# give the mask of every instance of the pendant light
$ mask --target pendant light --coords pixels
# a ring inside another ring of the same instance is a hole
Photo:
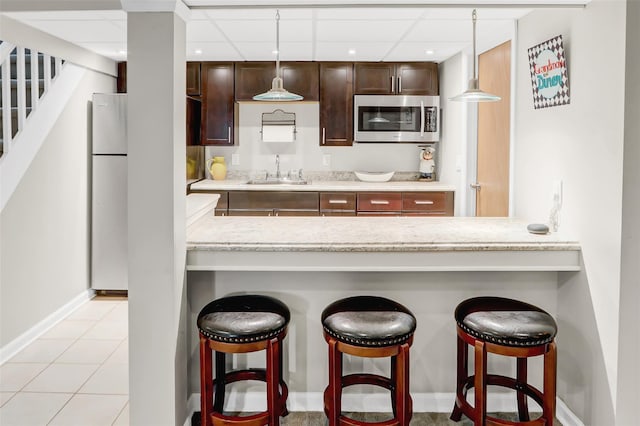
[[[276,12],[276,75],[272,82],[272,87],[269,91],[254,96],[252,100],[265,101],[294,101],[303,100],[302,96],[289,92],[283,87],[283,81],[281,77],[279,55],[280,51],[279,44],[279,24],[280,18],[279,9]]]
[[[472,13],[473,31],[473,68],[474,76],[469,82],[467,90],[463,93],[448,99],[452,101],[469,102],[493,102],[501,100],[501,97],[496,95],[484,92],[480,90],[476,71],[476,26],[477,14],[475,8]]]

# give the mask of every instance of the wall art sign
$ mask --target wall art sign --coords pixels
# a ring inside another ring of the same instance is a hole
[[[559,35],[553,38],[528,49],[528,56],[529,60],[534,104],[534,108],[537,109],[568,104],[570,103],[569,88],[565,55],[562,38],[563,36]]]

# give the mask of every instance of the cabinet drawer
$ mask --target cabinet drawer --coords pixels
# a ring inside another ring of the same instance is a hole
[[[356,194],[347,192],[328,192],[320,194],[320,209],[324,211],[356,211]]]
[[[438,215],[453,215],[453,192],[405,192],[403,195],[403,203],[402,211],[408,213],[424,213]]]
[[[364,193],[358,193],[357,206],[358,212],[395,211],[402,211],[402,193],[392,193],[388,192],[378,193],[362,192]]]
[[[271,210],[275,209],[288,210],[319,210],[319,198],[317,192],[277,191],[233,191],[229,193],[229,210]]]

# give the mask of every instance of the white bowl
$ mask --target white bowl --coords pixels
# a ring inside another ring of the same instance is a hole
[[[361,172],[355,171],[354,173],[359,180],[366,182],[385,182],[390,180],[393,176],[395,172],[394,171],[390,172]]]

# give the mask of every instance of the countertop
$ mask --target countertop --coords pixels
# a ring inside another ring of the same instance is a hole
[[[186,199],[186,221],[187,227],[191,225],[199,219],[211,211],[213,217],[213,211],[216,206],[220,196],[217,194],[189,194]]]
[[[216,180],[206,179],[191,184],[189,188],[193,191],[214,190],[222,191],[237,190],[270,191],[361,191],[373,191],[380,192],[391,191],[395,192],[402,191],[420,192],[443,191],[455,191],[455,186],[436,182],[402,181],[377,182],[347,181],[313,180],[306,184],[301,185],[289,184],[246,184],[247,180]]]
[[[188,269],[229,270],[483,270],[559,270],[574,271],[580,269],[580,246],[576,239],[559,233],[537,235],[527,232],[525,221],[507,218],[436,217],[431,218],[397,217],[225,217],[206,215],[187,229]]]

